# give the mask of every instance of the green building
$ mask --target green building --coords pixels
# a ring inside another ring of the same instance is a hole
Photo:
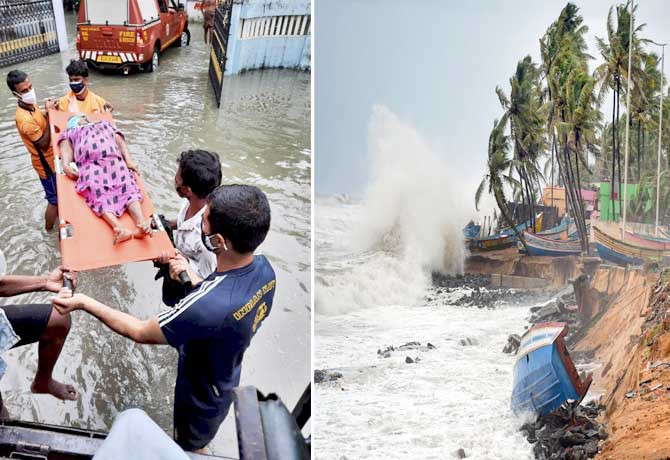
[[[618,196],[618,185],[615,184],[614,209],[615,216],[612,215],[612,204],[610,194],[610,182],[600,182],[599,202],[600,220],[609,221],[618,221],[621,217],[621,211]],[[627,202],[630,203],[638,193],[638,184],[627,184]],[[647,209],[651,209],[653,206],[653,200],[649,199],[645,207]]]

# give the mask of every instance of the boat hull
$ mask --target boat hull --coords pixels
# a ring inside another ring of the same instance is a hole
[[[525,232],[522,236],[528,249],[526,254],[533,256],[549,256],[556,257],[577,255],[581,254],[581,244],[579,240],[555,240],[537,235],[529,232]]]
[[[659,249],[653,248],[648,245],[638,245],[633,242],[623,241],[612,237],[595,227],[594,232],[596,243],[596,247],[601,258],[622,265],[643,265],[645,260],[662,259],[668,256],[670,252]]]
[[[644,261],[641,259],[628,256],[621,254],[599,242],[596,242],[596,249],[600,257],[605,260],[615,263],[615,264],[624,266],[629,265],[643,265]]]
[[[523,336],[520,347],[520,355],[514,367],[514,381],[511,402],[512,409],[516,414],[529,413],[541,416],[547,415],[560,407],[563,403],[571,401],[580,402],[587,392],[591,382],[591,375],[582,382],[564,344],[564,338],[567,333],[567,326],[563,323],[545,323],[533,327]]]

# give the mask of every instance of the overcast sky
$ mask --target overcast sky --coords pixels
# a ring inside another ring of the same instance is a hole
[[[494,119],[501,117],[502,111],[494,90],[497,84],[509,95],[509,80],[519,60],[528,54],[539,63],[539,40],[551,23],[556,20],[566,2],[551,0],[487,0],[452,1],[446,0],[316,0],[314,5],[315,151],[315,189],[318,196],[344,192],[361,197],[368,182],[368,127],[373,105],[382,104],[416,127],[417,131],[433,146],[436,153],[468,183],[478,184],[484,172],[487,142]],[[647,24],[642,36],[659,41],[670,41],[670,2],[658,0],[640,0],[636,20]],[[587,39],[594,57],[591,70],[597,65],[600,57],[595,47],[595,36],[604,37],[608,10],[612,1],[576,1],[589,31]],[[475,189],[466,191],[469,200]]]

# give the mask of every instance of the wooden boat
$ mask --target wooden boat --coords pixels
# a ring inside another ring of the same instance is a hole
[[[516,241],[516,237],[513,235],[503,235],[497,234],[490,237],[480,238],[470,240],[469,250],[487,251],[498,250],[512,247]]]
[[[559,225],[550,229],[542,231],[536,233],[536,235],[551,239],[558,240],[562,239],[563,240],[567,239],[568,233],[568,228],[571,223],[571,219],[566,216],[561,221]]]
[[[513,229],[507,228],[496,234],[487,237],[467,239],[466,245],[470,251],[487,251],[498,250],[512,247],[517,241],[516,235]],[[516,225],[516,230],[520,233],[531,226],[531,222],[529,219],[527,222]],[[536,218],[536,228],[541,229],[542,223],[542,212]]]
[[[666,251],[661,249],[652,248],[647,245],[641,246],[632,242],[625,242],[608,235],[596,227],[594,227],[594,234],[597,251],[601,258],[623,266],[630,265],[643,265],[645,260],[656,259],[661,259],[670,255],[670,251]]]
[[[468,223],[463,229],[463,234],[466,239],[470,239],[479,237],[481,230],[481,225],[477,225],[472,222]]]
[[[581,379],[571,359],[565,346],[564,339],[568,331],[566,323],[553,322],[539,324],[528,330],[521,339],[517,362],[514,367],[513,388],[511,402],[512,409],[516,414],[531,413],[541,416],[548,415],[566,402],[575,402],[579,404],[586,394],[592,381],[591,375],[587,376],[585,380]]]
[[[649,235],[627,231],[626,234],[626,241],[639,246],[643,247],[647,247],[653,249],[658,249],[667,251],[670,250],[670,239],[663,238],[659,238]]]
[[[553,239],[526,231],[522,235],[528,249],[528,255],[535,256],[554,256],[552,257],[562,256],[579,255],[582,251],[580,239],[572,240],[559,240]],[[523,253],[523,246],[520,241],[518,244],[519,252]]]

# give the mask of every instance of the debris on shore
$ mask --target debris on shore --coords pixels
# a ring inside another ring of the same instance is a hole
[[[490,275],[471,274],[451,276],[436,273],[432,273],[433,291],[424,299],[428,302],[446,302],[450,305],[459,306],[475,306],[479,308],[493,308],[499,305],[509,304],[520,305],[528,305],[544,301],[554,295],[555,291],[549,289],[529,290],[495,287],[491,285],[491,279]]]
[[[581,406],[567,408],[563,407],[549,415],[539,418],[535,421],[524,424],[521,428],[522,433],[533,446],[533,452],[536,460],[563,459],[584,459],[593,458],[599,451],[600,442],[605,440],[608,436],[604,427],[595,420],[604,407],[592,401]]]
[[[315,369],[314,374],[314,382],[317,384],[327,382],[335,381],[343,377],[342,373],[336,371]]]

